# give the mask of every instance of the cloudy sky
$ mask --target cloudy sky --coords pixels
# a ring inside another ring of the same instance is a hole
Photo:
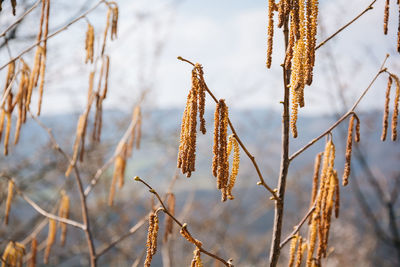
[[[266,107],[278,110],[282,107],[279,102],[282,98],[281,63],[283,58],[282,35],[279,30],[275,30],[273,61],[271,70],[265,68],[267,29],[267,0],[244,1],[240,0],[180,0],[176,1],[158,0],[119,0],[120,13],[118,39],[108,45],[107,52],[111,56],[110,95],[104,103],[105,108],[130,109],[142,90],[149,89],[146,104],[153,107],[183,107],[190,84],[190,66],[177,60],[177,55],[203,64],[208,85],[217,97],[226,99],[229,106],[236,108]],[[338,87],[350,105],[373,78],[386,53],[392,54],[388,64],[394,72],[400,73],[399,57],[395,50],[397,33],[398,7],[392,2],[388,37],[383,35],[383,1],[377,1],[373,9],[317,52],[315,76],[312,86],[306,88],[306,107],[299,112],[306,114],[325,113],[341,107]],[[82,110],[86,100],[88,72],[94,67],[84,64],[84,41],[87,22],[82,20],[49,41],[47,84],[43,112],[50,113]],[[325,38],[366,8],[371,1],[359,0],[339,0],[335,1],[321,1],[320,5],[318,37],[317,43]],[[52,6],[51,28],[55,29],[79,13],[79,7],[71,6],[71,1],[57,1]],[[381,77],[360,108],[383,108],[385,79]],[[101,41],[101,36],[104,29],[106,8],[101,6],[87,18],[95,26],[97,49]],[[21,27],[20,34],[36,34],[39,12],[33,12],[26,20],[30,27]],[[12,55],[16,55],[30,42],[22,41],[11,44]],[[2,49],[0,59],[7,60],[7,53]],[[29,63],[33,55],[28,53],[24,58]],[[98,1],[86,1],[89,7]],[[4,14],[8,7],[5,2]]]

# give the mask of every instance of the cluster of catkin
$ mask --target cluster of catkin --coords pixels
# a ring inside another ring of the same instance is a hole
[[[391,137],[392,141],[395,141],[397,138],[397,131],[398,115],[399,111],[400,89],[400,82],[399,77],[391,73],[389,73],[386,94],[384,110],[383,123],[383,128],[381,138],[382,142],[386,140],[388,124],[389,113],[390,91],[392,86],[393,80],[395,81],[396,89],[393,112],[392,116],[391,129],[392,132]]]
[[[10,266],[15,267],[22,267],[23,265],[23,258],[25,254],[25,246],[20,243],[12,241],[10,241],[7,245],[3,253],[2,258],[2,267]]]
[[[159,227],[159,223],[158,216],[156,212],[150,214],[149,219],[149,225],[147,239],[147,245],[146,243],[147,249],[147,253],[146,258],[144,264],[144,266],[149,267],[151,264],[152,258],[155,254],[157,250],[157,238]]]
[[[221,190],[222,195],[221,200],[226,202],[227,198],[233,200],[232,190],[235,183],[239,168],[240,159],[239,154],[239,146],[235,136],[231,135],[227,138],[228,116],[228,108],[224,100],[222,98],[217,104],[214,119],[214,139],[213,150],[212,173],[217,179],[217,188]],[[233,161],[231,174],[229,178],[229,156],[233,147]]]
[[[123,139],[120,141],[115,151],[114,170],[113,176],[111,184],[108,202],[109,206],[112,206],[114,201],[116,187],[117,181],[119,190],[123,187],[127,160],[132,154],[135,145],[136,149],[140,149],[141,131],[141,126],[142,118],[140,106],[135,106],[132,117],[132,122],[134,125],[131,131],[127,141]]]
[[[192,71],[191,88],[187,97],[187,101],[182,120],[179,150],[178,154],[177,167],[181,169],[183,174],[186,174],[187,178],[191,176],[191,173],[195,171],[196,144],[197,120],[197,115],[199,112],[200,124],[200,130],[204,135],[206,132],[204,115],[205,109],[205,95],[206,87],[203,75],[202,65],[196,63]]]
[[[297,137],[297,129],[296,125],[297,121],[298,107],[304,107],[304,89],[306,84],[311,85],[313,78],[313,71],[315,60],[315,54],[317,27],[318,7],[318,0],[282,0],[276,4],[274,0],[269,0],[269,14],[268,37],[267,60],[267,67],[270,68],[272,59],[272,53],[274,26],[274,11],[278,11],[278,23],[277,25],[280,29],[286,22],[289,29],[288,43],[284,65],[286,70],[291,70],[290,83],[292,102],[291,127],[293,137]]]
[[[304,253],[307,249],[307,246],[306,239],[302,238],[299,234],[296,234],[292,239],[291,241],[290,250],[289,260],[288,267],[300,267],[301,265]]]
[[[384,11],[384,16],[383,31],[386,36],[388,32],[389,8],[390,10],[390,0],[386,0]],[[397,50],[400,54],[400,1],[397,1],[399,17],[398,27],[397,34]]]
[[[106,2],[109,8],[107,14],[105,31],[104,32],[103,43],[101,53],[103,56],[105,52],[106,42],[110,26],[112,26],[111,27],[110,35],[110,39],[113,40],[118,37],[117,36],[117,32],[118,22],[119,11],[118,6],[116,2],[112,1],[113,2]],[[110,21],[111,21],[111,25],[110,25]]]
[[[322,257],[326,257],[329,233],[331,222],[331,217],[334,210],[336,219],[339,214],[339,183],[337,173],[334,168],[335,154],[335,147],[331,139],[326,144],[324,154],[323,152],[322,167],[320,173],[319,171],[321,163],[321,154],[318,154],[316,158],[312,192],[311,205],[315,205],[315,209],[311,215],[311,220],[309,228],[308,247],[307,266],[312,266],[314,259],[318,264]],[[317,248],[316,256],[314,258],[314,253],[316,246]],[[318,193],[316,189],[319,181],[319,186]]]

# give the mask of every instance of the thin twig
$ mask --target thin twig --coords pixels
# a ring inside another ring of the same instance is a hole
[[[354,112],[355,109],[374,83],[379,76],[381,74],[386,71],[386,67],[385,69],[384,66],[389,55],[386,55],[386,56],[378,72],[372,80],[368,86],[350,109],[338,120],[330,127],[325,131],[317,137],[312,140],[306,145],[294,153],[289,157],[290,162],[291,161],[311,146],[319,140],[329,133],[335,128],[343,121]]]
[[[319,44],[316,46],[315,50],[316,50],[322,46],[326,44],[326,42],[327,42],[333,38],[338,34],[349,26],[354,22],[357,20],[368,11],[373,9],[373,6],[376,1],[377,0],[375,0],[369,4],[369,6],[353,19],[345,25],[339,29],[334,33],[327,38]]]
[[[149,192],[155,195],[162,207],[162,211],[173,219],[181,228],[184,227],[184,224],[179,221],[175,216],[171,214],[159,195],[156,190],[155,190],[147,183],[141,179],[137,176],[133,178],[135,179],[133,180],[138,181],[142,183],[147,187],[149,188]],[[205,254],[221,262],[226,266],[230,267],[234,267],[233,266],[230,262],[232,260],[226,261],[220,257],[206,250],[201,246],[202,247],[198,247],[199,250]],[[187,234],[193,238],[193,237],[187,229],[187,228],[186,224],[185,224]]]
[[[274,199],[278,201],[279,201],[279,199],[277,195],[273,189],[267,185],[259,168],[254,156],[251,154],[241,140],[229,118],[228,119],[228,123],[230,128],[236,139],[241,147],[253,164],[255,168],[258,175],[260,181],[258,184],[263,186],[272,194]],[[211,91],[208,87],[206,83],[205,84],[206,90],[207,92],[212,98],[215,102],[216,103],[218,103],[218,100]],[[194,66],[196,65],[190,61],[179,56],[178,59],[182,61],[186,62]]]

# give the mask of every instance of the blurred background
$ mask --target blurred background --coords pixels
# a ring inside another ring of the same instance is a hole
[[[207,84],[216,97],[226,99],[230,118],[243,142],[255,157],[268,185],[276,187],[279,172],[281,124],[282,77],[280,65],[284,57],[282,33],[276,28],[271,69],[265,69],[267,30],[267,1],[212,0],[119,0],[118,39],[107,43],[106,54],[110,56],[109,91],[103,105],[104,116],[101,143],[91,142],[89,133],[84,161],[78,164],[85,187],[112,155],[130,122],[133,108],[139,104],[142,110],[142,142],[127,163],[124,187],[117,192],[113,208],[106,205],[114,167],[108,167],[87,199],[96,247],[100,250],[124,234],[150,212],[155,201],[143,185],[133,181],[132,177],[139,176],[163,195],[171,188],[177,199],[176,215],[205,246],[225,259],[232,258],[235,266],[266,266],[273,222],[273,204],[264,188],[256,185],[258,178],[254,167],[243,152],[237,182],[233,192],[235,200],[222,203],[211,170],[214,103],[210,97],[206,99],[207,134],[197,137],[196,171],[189,180],[177,170],[176,165],[181,120],[191,83],[191,66],[175,59],[180,56],[203,65]],[[341,188],[341,213],[339,219],[333,219],[329,243],[330,249],[324,266],[400,266],[400,260],[400,206],[396,198],[400,189],[399,141],[380,142],[387,77],[381,75],[356,110],[361,120],[361,143],[355,144],[349,186]],[[299,111],[298,138],[289,140],[291,154],[323,132],[351,107],[376,74],[386,54],[390,54],[386,67],[393,73],[400,75],[400,56],[396,51],[398,16],[398,6],[392,0],[388,35],[383,34],[384,0],[374,2],[374,8],[317,51],[313,85],[305,88],[305,107]],[[97,66],[84,63],[87,21],[95,28],[95,55],[100,52],[108,7],[101,5],[83,19],[48,41],[46,83],[40,120],[52,130],[57,142],[71,156],[78,118],[86,108],[89,73]],[[47,211],[56,208],[60,190],[64,188],[71,197],[71,219],[82,221],[75,181],[63,175],[69,163],[53,149],[47,134],[34,120],[30,119],[22,128],[20,144],[10,147],[10,156],[0,156],[0,171],[14,177],[21,190]],[[288,235],[309,209],[314,158],[325,147],[322,139],[291,163],[288,179],[283,237]],[[372,1],[320,0],[317,43],[325,39],[367,7]],[[17,195],[12,204],[9,226],[0,225],[0,251],[4,250],[8,241],[28,242],[26,238],[44,222],[43,218]],[[146,246],[147,224],[99,257],[99,266],[139,266],[143,264]],[[2,65],[35,42],[39,26],[40,8],[36,8],[0,40],[0,60]],[[61,248],[58,238],[52,250],[48,266],[89,266],[87,244],[81,231],[68,226],[67,244]],[[162,240],[164,226],[161,222],[159,249],[151,266],[189,266],[194,247],[181,237],[177,226],[167,243]],[[95,5],[99,1],[59,1],[51,1],[49,32],[53,32]],[[333,131],[333,140],[336,146],[336,166],[340,178],[343,171],[347,129],[345,123]],[[22,0],[18,2],[16,18],[12,16],[10,3],[5,0],[0,16],[0,33],[37,1]],[[7,190],[7,180],[0,180],[0,221],[3,221]],[[215,260],[203,255],[204,266],[222,266]],[[46,225],[37,234],[38,241],[45,242],[48,230]],[[282,252],[280,265],[287,265],[289,245]],[[22,57],[28,64],[33,63],[33,50]],[[94,115],[90,114],[88,131],[91,132]],[[1,80],[5,80],[6,72],[5,68],[0,72]],[[42,266],[42,251],[38,258],[38,266]],[[37,91],[33,96],[33,103],[37,102]],[[307,235],[306,226],[300,233]]]

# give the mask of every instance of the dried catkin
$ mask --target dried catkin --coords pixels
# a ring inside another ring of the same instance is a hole
[[[112,11],[111,34],[111,40],[113,40],[117,38],[117,34],[118,18],[119,13],[118,6],[116,2],[110,2],[110,4],[113,4]]]
[[[399,7],[398,12],[399,19],[398,20],[398,25],[397,40],[397,50],[400,54],[400,5],[399,0],[397,3]]]
[[[74,144],[73,149],[73,156],[68,168],[66,172],[65,171],[65,175],[67,178],[70,174],[70,173],[74,167],[78,158],[79,152],[79,148],[82,142],[83,137],[84,139],[84,134],[87,122],[87,118],[86,114],[82,114],[79,118],[77,126],[76,135]]]
[[[200,247],[202,246],[202,242],[196,239],[195,239],[188,233],[187,229],[187,225],[185,222],[181,228],[180,233],[186,240],[195,245],[198,247]]]
[[[94,49],[94,28],[89,22],[88,24],[88,28],[87,28],[85,45],[86,55],[85,63],[89,62],[93,63]]]
[[[6,81],[3,92],[5,94],[7,90],[14,78],[15,72],[15,61],[13,61],[8,64],[8,68],[7,72]]]
[[[299,237],[299,236],[297,233],[292,239],[290,245],[290,249],[289,260],[288,267],[293,267],[294,261],[295,263],[296,249],[297,241]]]
[[[385,102],[383,120],[383,126],[382,131],[381,140],[384,141],[386,140],[388,124],[389,110],[390,96],[390,92],[393,80],[391,76],[389,74],[385,98]]]
[[[158,217],[156,213],[151,213],[149,217],[149,224],[146,247],[147,245],[147,253],[146,258],[144,264],[144,266],[149,267],[151,264],[152,258],[156,252],[157,248],[157,238],[159,227],[158,221]]]
[[[396,86],[396,92],[394,102],[394,106],[392,118],[392,123],[391,127],[392,133],[391,137],[392,141],[395,141],[397,138],[397,131],[398,117],[399,109],[400,91],[400,81],[397,75],[391,74],[391,75],[394,79]]]
[[[345,162],[344,173],[342,178],[342,182],[343,186],[346,186],[348,183],[348,179],[350,174],[351,164],[352,145],[353,137],[353,132],[354,118],[355,116],[354,115],[350,117],[350,119],[348,129],[347,141],[345,158]]]
[[[233,146],[233,157],[232,168],[227,189],[227,195],[230,200],[234,200],[234,196],[232,194],[232,190],[235,184],[236,179],[238,174],[240,161],[240,156],[239,145],[234,135],[230,135],[228,139],[228,143],[227,154],[229,156]]]
[[[2,267],[10,266],[13,267],[22,267],[23,265],[23,258],[25,254],[25,248],[23,244],[17,242],[11,241],[7,244],[7,245],[3,253],[2,258]]]
[[[360,142],[360,120],[358,116],[354,114],[354,116],[356,120],[355,132],[355,136],[354,138],[355,142],[358,142],[356,143]]]
[[[59,217],[68,219],[69,218],[69,214],[70,200],[68,195],[63,191],[61,191],[61,200],[59,208],[58,215]],[[64,246],[66,238],[67,229],[67,225],[64,223],[60,222],[61,233],[60,240],[61,246]]]
[[[383,31],[386,36],[388,32],[388,24],[389,14],[390,0],[386,0],[386,2],[384,10],[384,18]]]
[[[335,184],[335,217],[337,218],[339,217],[340,201],[340,188],[339,181],[337,176],[337,172],[335,170],[334,174]]]
[[[268,9],[268,33],[267,54],[266,67],[269,68],[271,67],[272,59],[273,42],[274,28],[274,19],[273,21],[275,3],[274,0],[269,0]]]
[[[127,144],[124,142],[120,142],[117,147],[116,152],[117,150],[117,156],[115,157],[114,166],[114,171],[112,180],[110,188],[109,198],[108,202],[109,206],[112,206],[114,201],[115,191],[115,187],[118,180],[118,188],[122,188],[124,184],[124,179],[126,166],[127,150]]]
[[[55,241],[56,237],[56,229],[57,231],[56,221],[52,219],[49,219],[49,229],[48,234],[45,251],[44,256],[44,264],[48,264],[48,260],[50,255],[50,252],[51,248]]]
[[[5,216],[4,221],[5,225],[8,225],[10,209],[11,209],[11,204],[13,199],[14,191],[14,184],[10,179],[8,182],[8,191],[6,203]]]
[[[31,258],[29,260],[29,267],[35,267],[36,265],[37,248],[37,241],[36,237],[33,237],[31,243]]]
[[[171,235],[173,230],[173,220],[171,216],[165,216],[165,225],[164,238],[164,242],[167,242],[168,240],[169,235]],[[167,197],[167,201],[168,209],[169,213],[174,216],[175,214],[175,195],[172,193],[168,193]]]

